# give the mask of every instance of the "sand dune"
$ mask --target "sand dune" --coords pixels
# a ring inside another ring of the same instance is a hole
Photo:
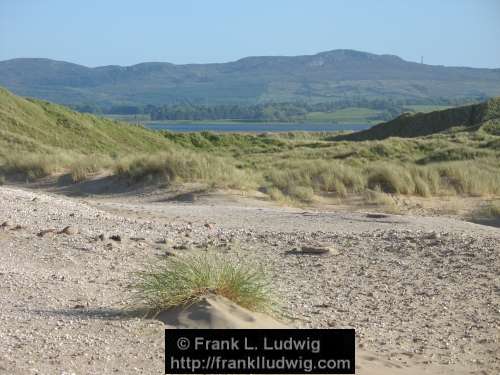
[[[223,297],[215,295],[209,295],[186,307],[178,307],[161,312],[156,318],[163,322],[167,328],[213,329],[239,329],[278,328],[288,328],[285,324],[281,323],[269,316],[260,313],[252,312],[238,305]]]

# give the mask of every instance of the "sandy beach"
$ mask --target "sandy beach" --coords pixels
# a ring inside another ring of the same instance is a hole
[[[101,374],[124,373],[153,374],[163,372],[163,323],[158,319],[145,318],[132,310],[131,274],[145,265],[179,253],[202,251],[208,247],[236,261],[248,261],[264,266],[274,283],[283,311],[280,324],[301,328],[356,328],[359,374],[390,374],[445,373],[493,374],[499,372],[498,333],[499,314],[498,281],[500,236],[497,229],[447,218],[391,215],[376,218],[361,212],[321,212],[276,207],[255,202],[210,199],[194,202],[162,202],[138,196],[70,198],[41,191],[31,191],[14,187],[0,187],[0,275],[0,374]],[[293,252],[303,244],[328,243],[335,250],[324,256]],[[223,304],[211,307],[217,316],[224,316]]]

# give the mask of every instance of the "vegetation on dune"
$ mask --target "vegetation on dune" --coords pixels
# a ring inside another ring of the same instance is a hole
[[[146,129],[94,116],[79,113],[62,106],[42,101],[21,98],[12,94],[4,89],[0,88],[0,158],[17,153],[24,153],[55,154],[61,151],[77,155],[88,155],[99,154],[116,155],[137,152],[146,152],[159,151],[172,146],[165,138],[154,132]]]
[[[132,182],[150,183],[155,182],[200,182],[205,183],[212,187],[226,188],[245,189],[257,186],[255,180],[250,171],[241,170],[235,167],[230,160],[225,159],[211,155],[189,152],[181,150],[176,150],[169,152],[165,152],[147,155],[136,155],[124,158],[116,163],[114,167],[115,174],[125,178]]]
[[[383,192],[378,188],[373,190],[367,189],[363,194],[364,201],[366,204],[374,206],[380,208],[387,212],[398,213],[399,211],[398,207],[392,195]]]
[[[494,98],[482,103],[465,106],[427,113],[408,114],[404,114],[386,123],[380,124],[366,130],[350,134],[337,136],[333,140],[352,140],[357,141],[364,140],[385,139],[391,137],[416,137],[429,135],[449,130],[453,128],[462,128],[461,130],[475,131],[479,126],[484,126],[483,130],[492,134],[498,134],[500,127],[500,97]]]
[[[103,170],[116,175],[132,184],[199,182],[211,187],[243,189],[258,189],[264,191],[273,199],[285,202],[313,202],[317,195],[327,194],[341,198],[351,195],[365,196],[367,200],[390,206],[392,195],[414,195],[423,197],[454,194],[481,196],[500,195],[500,137],[496,131],[500,122],[498,99],[481,106],[475,117],[480,123],[449,129],[444,132],[423,137],[403,138],[392,137],[382,140],[350,141],[340,140],[328,133],[239,134],[187,133],[157,132],[96,117],[77,113],[60,106],[38,101],[28,101],[0,89],[0,175],[34,179],[58,173],[69,174],[73,182],[81,182]],[[464,112],[462,108],[450,117],[459,118]]]
[[[318,194],[328,192],[340,197],[362,193],[368,190],[378,190],[385,193],[423,196],[457,194],[480,196],[490,194],[500,194],[500,174],[497,169],[499,162],[490,164],[486,159],[472,162],[447,162],[426,166],[418,166],[407,163],[390,162],[370,162],[360,166],[354,161],[333,163],[322,160],[310,160],[305,162],[285,163],[271,168],[267,180],[271,187],[277,188],[283,195],[302,201],[310,201],[313,193]],[[304,199],[304,189],[309,189],[308,199]],[[481,165],[485,168],[477,168]]]
[[[32,180],[53,174],[68,172],[73,182],[80,182],[104,169],[113,170],[122,177],[129,177],[132,182],[160,180],[163,176],[169,180],[201,181],[217,187],[234,187],[241,188],[250,181],[249,173],[238,169],[231,163],[211,155],[189,151],[159,133],[147,129],[93,116],[78,113],[61,106],[45,102],[20,98],[0,88],[0,174],[23,179]]]
[[[103,170],[111,168],[115,165],[116,161],[110,157],[106,155],[92,155],[88,156],[83,156],[75,159],[69,166],[69,171],[72,183],[78,183],[87,180],[92,176],[97,173]]]
[[[252,311],[267,312],[275,310],[270,285],[261,268],[230,261],[224,256],[208,251],[190,255],[167,257],[162,263],[153,265],[141,272],[137,273],[136,283],[132,286],[137,292],[137,298],[155,310],[166,309],[177,306],[188,305],[195,302],[201,297],[212,294],[223,296],[239,305]]]

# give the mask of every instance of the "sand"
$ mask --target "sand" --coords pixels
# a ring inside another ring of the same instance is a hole
[[[198,301],[188,306],[183,306],[163,311],[155,317],[164,323],[167,328],[212,329],[261,329],[265,328],[272,329],[287,328],[286,325],[267,315],[250,311],[234,303],[223,297],[215,295],[209,295],[203,297]]]
[[[159,261],[170,254],[201,251],[208,245],[231,260],[255,262],[263,266],[271,277],[286,316],[280,324],[302,328],[356,328],[360,374],[456,374],[498,374],[500,370],[498,346],[499,306],[498,295],[500,236],[497,229],[447,218],[392,215],[384,218],[371,218],[361,212],[319,212],[220,200],[190,203],[153,201],[135,196],[75,198],[5,186],[0,188],[0,223],[7,222],[0,230],[0,374],[161,374],[163,369],[163,321],[129,313],[131,273],[141,269],[146,262]],[[253,314],[216,299],[203,301],[197,320],[182,310],[163,314],[162,319],[172,326],[225,327],[276,326],[276,319]],[[329,243],[337,250],[328,256],[299,254],[289,251],[312,242]],[[112,235],[120,235],[121,241],[111,240]],[[67,225],[74,229],[61,232]]]

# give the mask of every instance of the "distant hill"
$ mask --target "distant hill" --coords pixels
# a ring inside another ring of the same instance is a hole
[[[44,154],[56,153],[60,151],[90,155],[97,153],[111,154],[116,153],[148,152],[167,149],[172,144],[158,133],[139,127],[73,111],[65,107],[39,100],[24,99],[15,95],[4,89],[0,88],[0,157],[33,152]]]
[[[479,104],[465,106],[427,113],[404,114],[390,121],[376,125],[369,129],[362,131],[334,137],[333,140],[352,140],[357,141],[381,139],[392,137],[399,137],[408,138],[429,135],[449,130],[455,128],[460,128],[463,130],[477,130],[480,128],[500,136],[500,96]]]
[[[350,50],[334,50],[311,55],[288,57],[281,56],[249,57],[226,63],[176,65],[156,62],[143,63],[127,67],[107,66],[92,68],[66,62],[43,59],[26,58],[9,60],[0,62],[0,84],[20,95],[40,98],[64,104],[135,105],[159,105],[188,102],[207,105],[220,104],[251,104],[265,102],[291,102],[295,101],[326,102],[349,98],[362,98],[371,99],[382,98],[409,99],[466,98],[500,96],[500,69],[487,69],[435,66],[409,62],[392,55],[380,55]]]

